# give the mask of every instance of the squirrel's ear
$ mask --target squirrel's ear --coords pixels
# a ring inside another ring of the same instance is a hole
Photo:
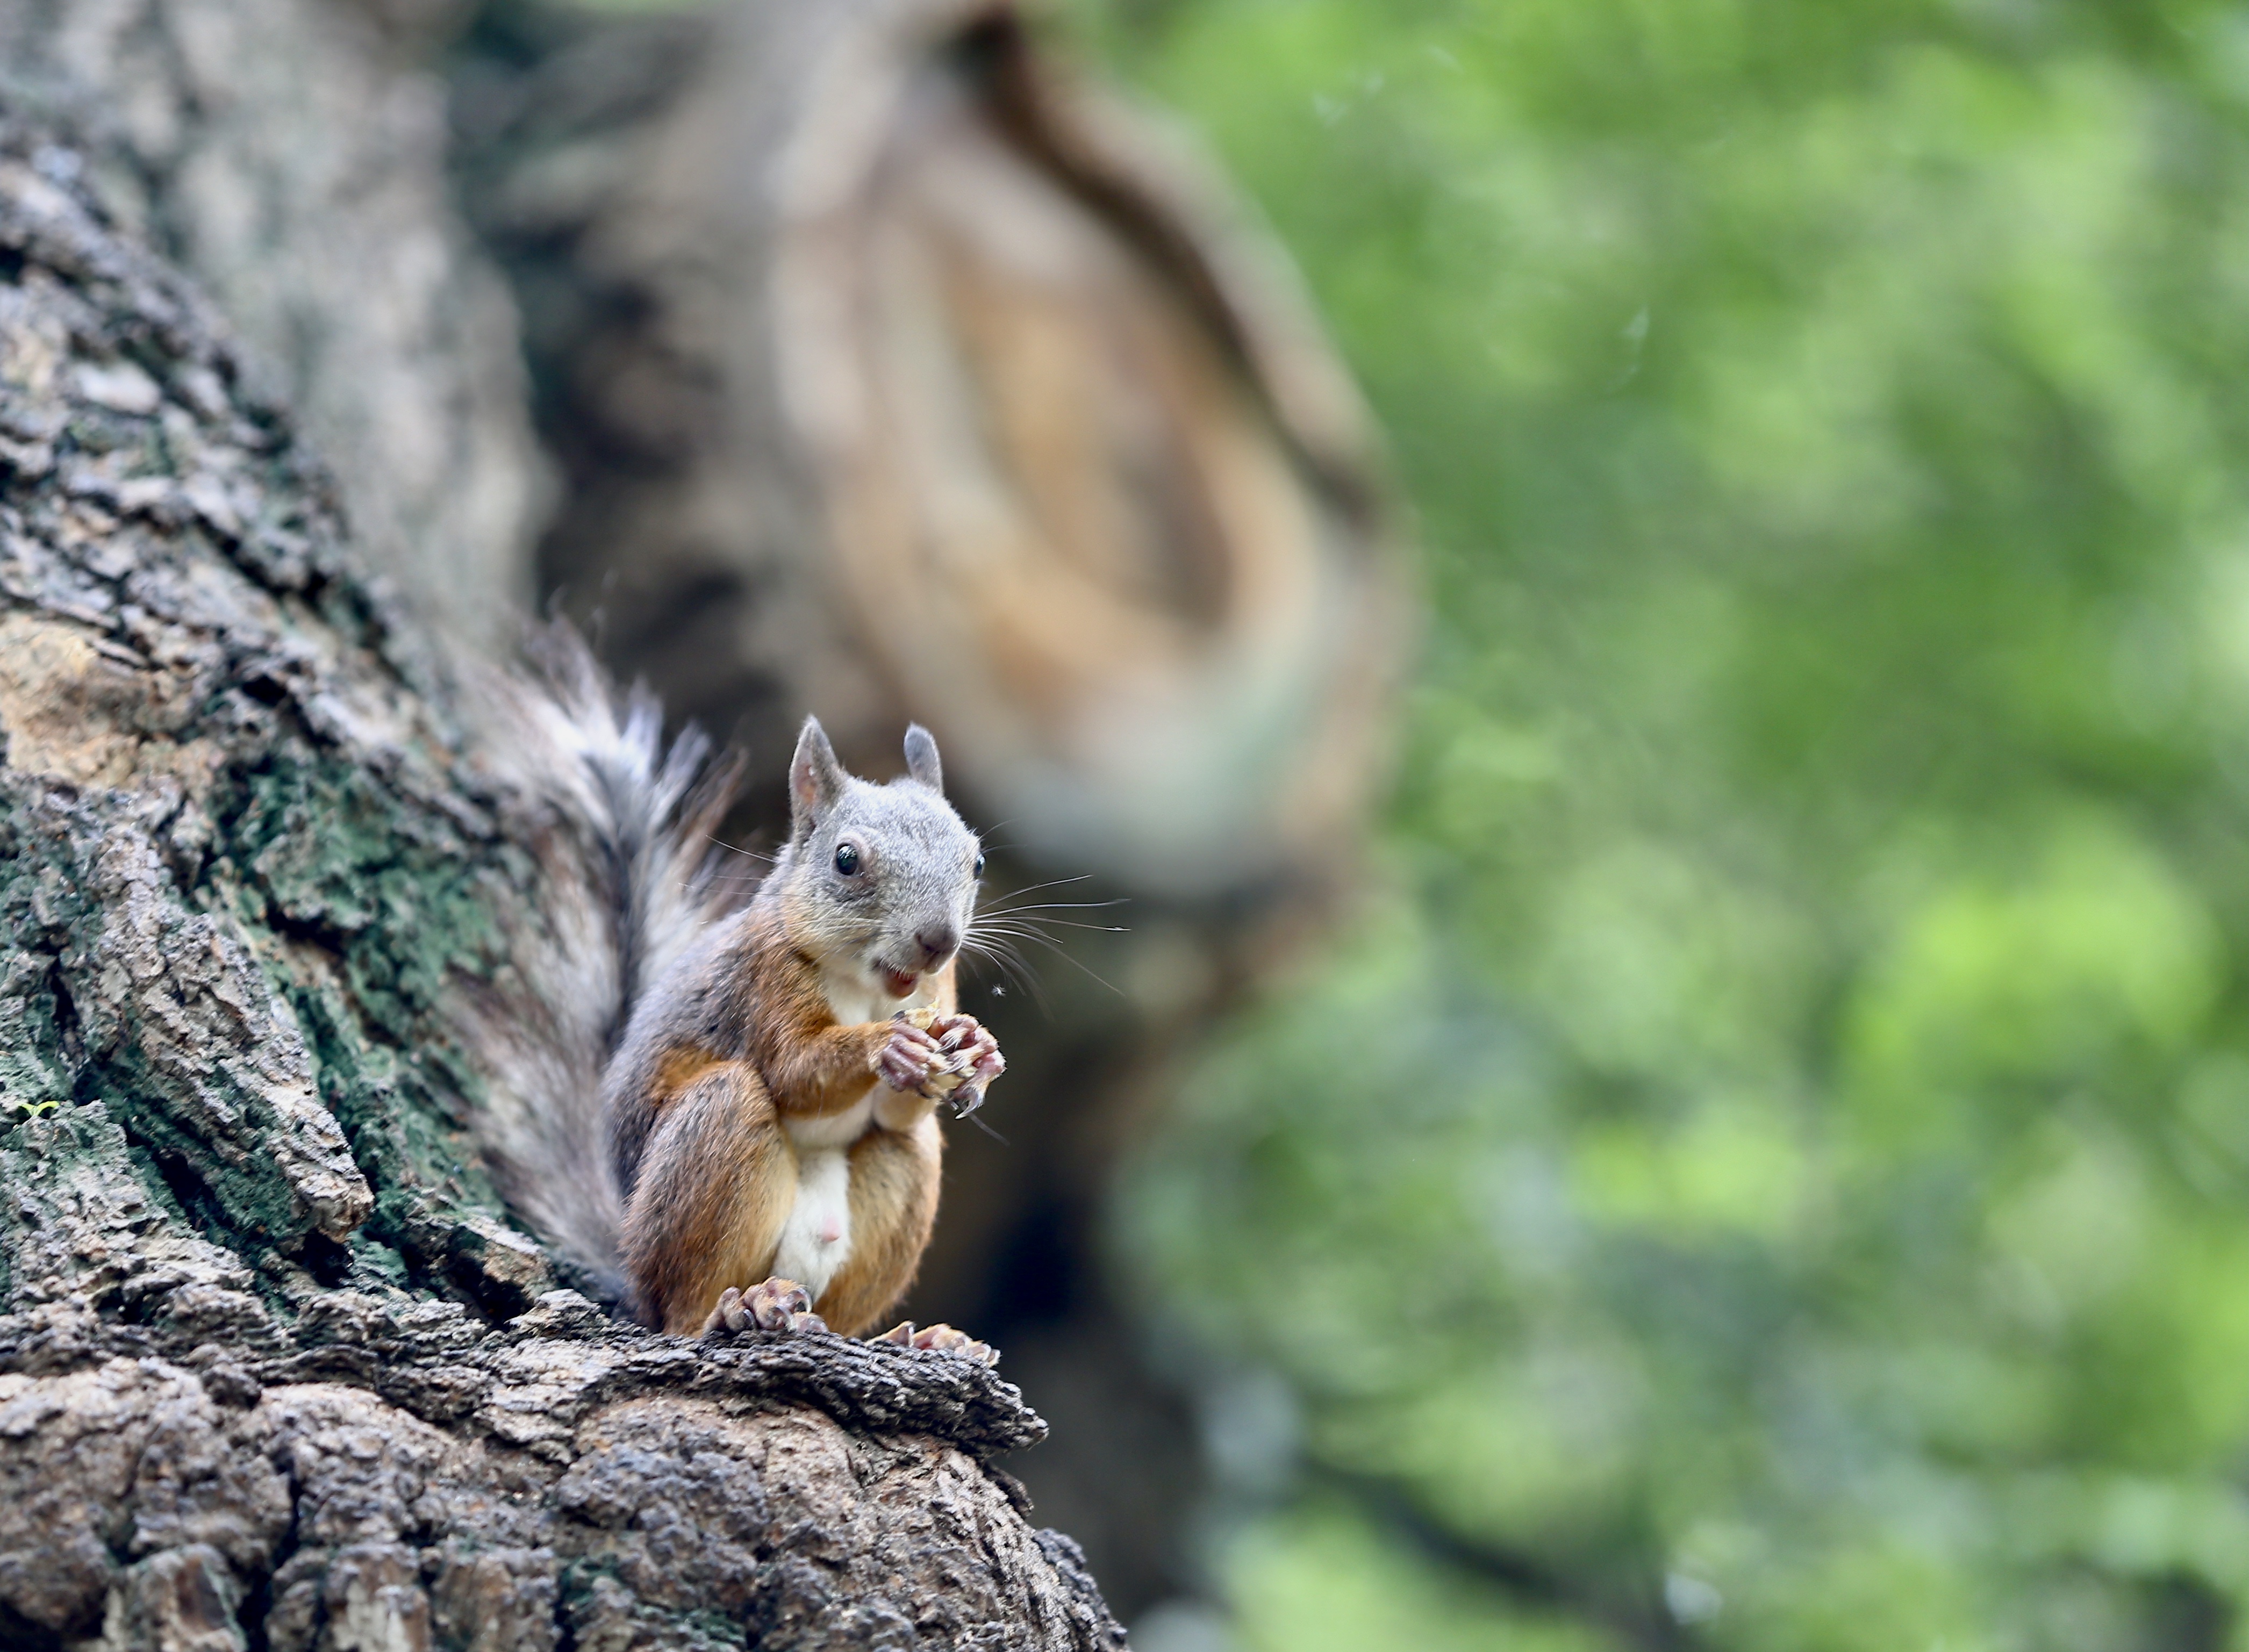
[[[793,831],[803,830],[832,805],[842,792],[846,776],[817,717],[807,716],[789,768]]]
[[[911,723],[906,732],[904,748],[909,771],[914,779],[934,791],[942,792],[942,777],[939,750],[932,736],[919,723]]]

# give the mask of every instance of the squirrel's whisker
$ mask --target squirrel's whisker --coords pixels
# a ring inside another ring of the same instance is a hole
[[[1123,997],[1123,991],[1069,953],[1061,944],[1050,937],[1033,930],[1014,931],[997,929],[994,933],[1010,935],[1013,938],[1035,941],[1043,945],[1093,980]]]
[[[1120,897],[1115,900],[1084,902],[1045,902],[997,906],[986,909],[989,916],[1004,916],[1021,913],[1054,910],[1084,910],[1104,909],[1130,902]]]
[[[1094,874],[1082,874],[1048,881],[1008,890],[1002,898],[1012,900],[1023,895],[1090,879]]]
[[[1013,1145],[1007,1137],[994,1129],[977,1113],[973,1112],[963,1116],[986,1134],[1005,1148]]]
[[[770,867],[777,857],[726,842],[709,833],[701,833],[705,840],[719,849],[729,853],[761,861]]]
[[[1095,932],[1124,934],[1131,932],[1127,926],[1097,924],[1057,918],[1025,920],[1028,922],[1048,923]]]
[[[1051,1017],[1052,1007],[1042,984],[1019,953],[972,936],[963,942],[962,955],[980,963],[988,963],[997,970],[1007,983],[1020,987],[1029,995],[1042,1014]]]

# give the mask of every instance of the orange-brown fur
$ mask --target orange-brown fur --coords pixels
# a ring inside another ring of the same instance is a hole
[[[684,1045],[667,1053],[658,1068],[656,1083],[651,1091],[651,1099],[662,1104],[677,1099],[711,1068],[720,1064],[720,1059],[709,1050],[693,1045]]]
[[[622,1254],[647,1314],[670,1331],[692,1331],[726,1284],[764,1278],[788,1210],[794,1164],[768,1095],[754,1068],[744,1061],[712,1065],[691,1088],[671,1098],[647,1151],[622,1230]]]

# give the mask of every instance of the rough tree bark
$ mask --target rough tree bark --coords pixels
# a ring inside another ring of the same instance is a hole
[[[0,120],[0,1642],[12,1647],[331,1648],[1122,1644],[1068,1539],[1031,1529],[993,1457],[1042,1432],[1014,1389],[971,1362],[807,1335],[697,1346],[618,1326],[555,1281],[539,1247],[508,1225],[460,1127],[481,1075],[456,1034],[450,995],[506,968],[510,940],[547,924],[535,818],[473,761],[407,619],[354,568],[340,497],[218,316],[120,201],[171,197],[162,179],[110,187],[129,159],[53,102],[13,96]]]
[[[548,487],[528,418],[512,304],[504,282],[475,251],[446,194],[446,89],[427,66],[440,42],[468,20],[466,0],[14,0],[0,9],[0,90],[17,111],[77,132],[107,207],[149,245],[193,276],[244,341],[242,372],[263,395],[285,400],[336,479],[361,560],[410,591],[427,618],[476,644],[531,593],[527,557]]]

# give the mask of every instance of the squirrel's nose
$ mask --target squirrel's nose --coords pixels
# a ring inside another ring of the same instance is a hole
[[[957,929],[948,924],[920,929],[914,937],[930,967],[934,967],[949,956],[958,948],[959,937]]]

